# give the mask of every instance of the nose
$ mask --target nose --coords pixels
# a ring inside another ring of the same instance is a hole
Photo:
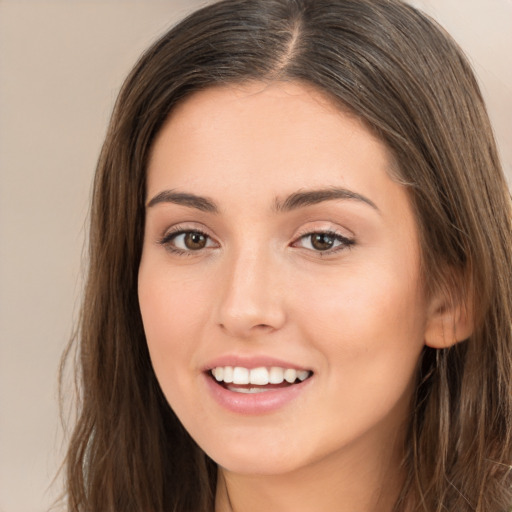
[[[219,296],[218,317],[218,323],[225,332],[234,337],[241,338],[248,338],[266,333],[270,333],[279,329],[283,326],[286,320],[284,304],[284,290],[280,282],[279,266],[272,256],[261,251],[257,253],[246,251],[250,253],[235,255],[231,260],[225,262],[226,269],[222,276],[223,283],[222,292]]]

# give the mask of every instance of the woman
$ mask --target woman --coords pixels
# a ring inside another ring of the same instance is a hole
[[[194,13],[154,44],[138,62],[120,93],[97,169],[92,215],[90,266],[79,337],[82,391],[80,414],[67,457],[69,509],[74,510],[214,511],[260,510],[505,511],[511,508],[511,371],[510,200],[482,99],[470,67],[451,38],[417,10],[396,0],[224,0]]]

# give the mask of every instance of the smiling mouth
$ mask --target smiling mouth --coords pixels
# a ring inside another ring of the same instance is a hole
[[[278,367],[261,367],[249,369],[243,367],[221,366],[209,370],[208,373],[213,380],[219,385],[230,391],[240,393],[258,393],[271,391],[288,387],[298,384],[308,379],[313,375],[313,371]]]

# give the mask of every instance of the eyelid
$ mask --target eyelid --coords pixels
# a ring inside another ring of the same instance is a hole
[[[186,255],[190,256],[196,254],[202,253],[204,250],[219,247],[218,243],[213,236],[209,234],[207,230],[202,227],[186,224],[179,224],[166,229],[164,233],[156,242],[171,252],[181,255]],[[215,246],[207,245],[203,248],[195,250],[191,249],[181,249],[171,244],[171,241],[181,235],[188,233],[197,233],[206,237],[208,241],[213,243]]]
[[[326,228],[319,228],[312,227],[308,228],[302,228],[295,237],[291,245],[294,246],[301,240],[309,236],[320,234],[332,236],[342,243],[329,249],[323,250],[319,250],[303,248],[311,252],[316,253],[321,256],[323,255],[327,256],[350,248],[356,243],[354,236],[348,236],[345,234],[340,232],[340,230],[332,227]]]
[[[182,221],[171,225],[167,225],[161,232],[162,234],[159,238],[163,239],[170,236],[185,232],[198,232],[203,234],[213,239],[216,238],[211,234],[211,230],[206,227],[203,223],[192,221]]]
[[[172,226],[166,229],[163,235],[157,241],[158,244],[163,246],[171,252],[189,256],[202,253],[207,249],[217,248],[221,246],[214,237],[203,226],[191,225],[187,223]],[[303,247],[302,248],[310,252],[327,256],[343,250],[348,249],[355,244],[355,239],[353,235],[348,235],[342,232],[339,228],[333,227],[316,227],[314,225],[303,227],[297,232],[290,245],[296,248],[301,240],[316,234],[328,235],[336,239],[339,243],[328,249],[323,250],[319,249]],[[204,247],[196,249],[181,249],[170,242],[179,236],[188,233],[197,233],[206,237],[207,243]]]

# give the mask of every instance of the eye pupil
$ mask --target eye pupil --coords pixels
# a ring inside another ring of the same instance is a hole
[[[333,236],[325,233],[316,233],[311,235],[311,243],[314,248],[321,251],[329,250],[334,244],[335,240]]]
[[[206,236],[198,232],[190,232],[185,235],[184,240],[185,245],[188,249],[193,250],[198,250],[204,248],[206,245],[207,239],[206,241]]]

